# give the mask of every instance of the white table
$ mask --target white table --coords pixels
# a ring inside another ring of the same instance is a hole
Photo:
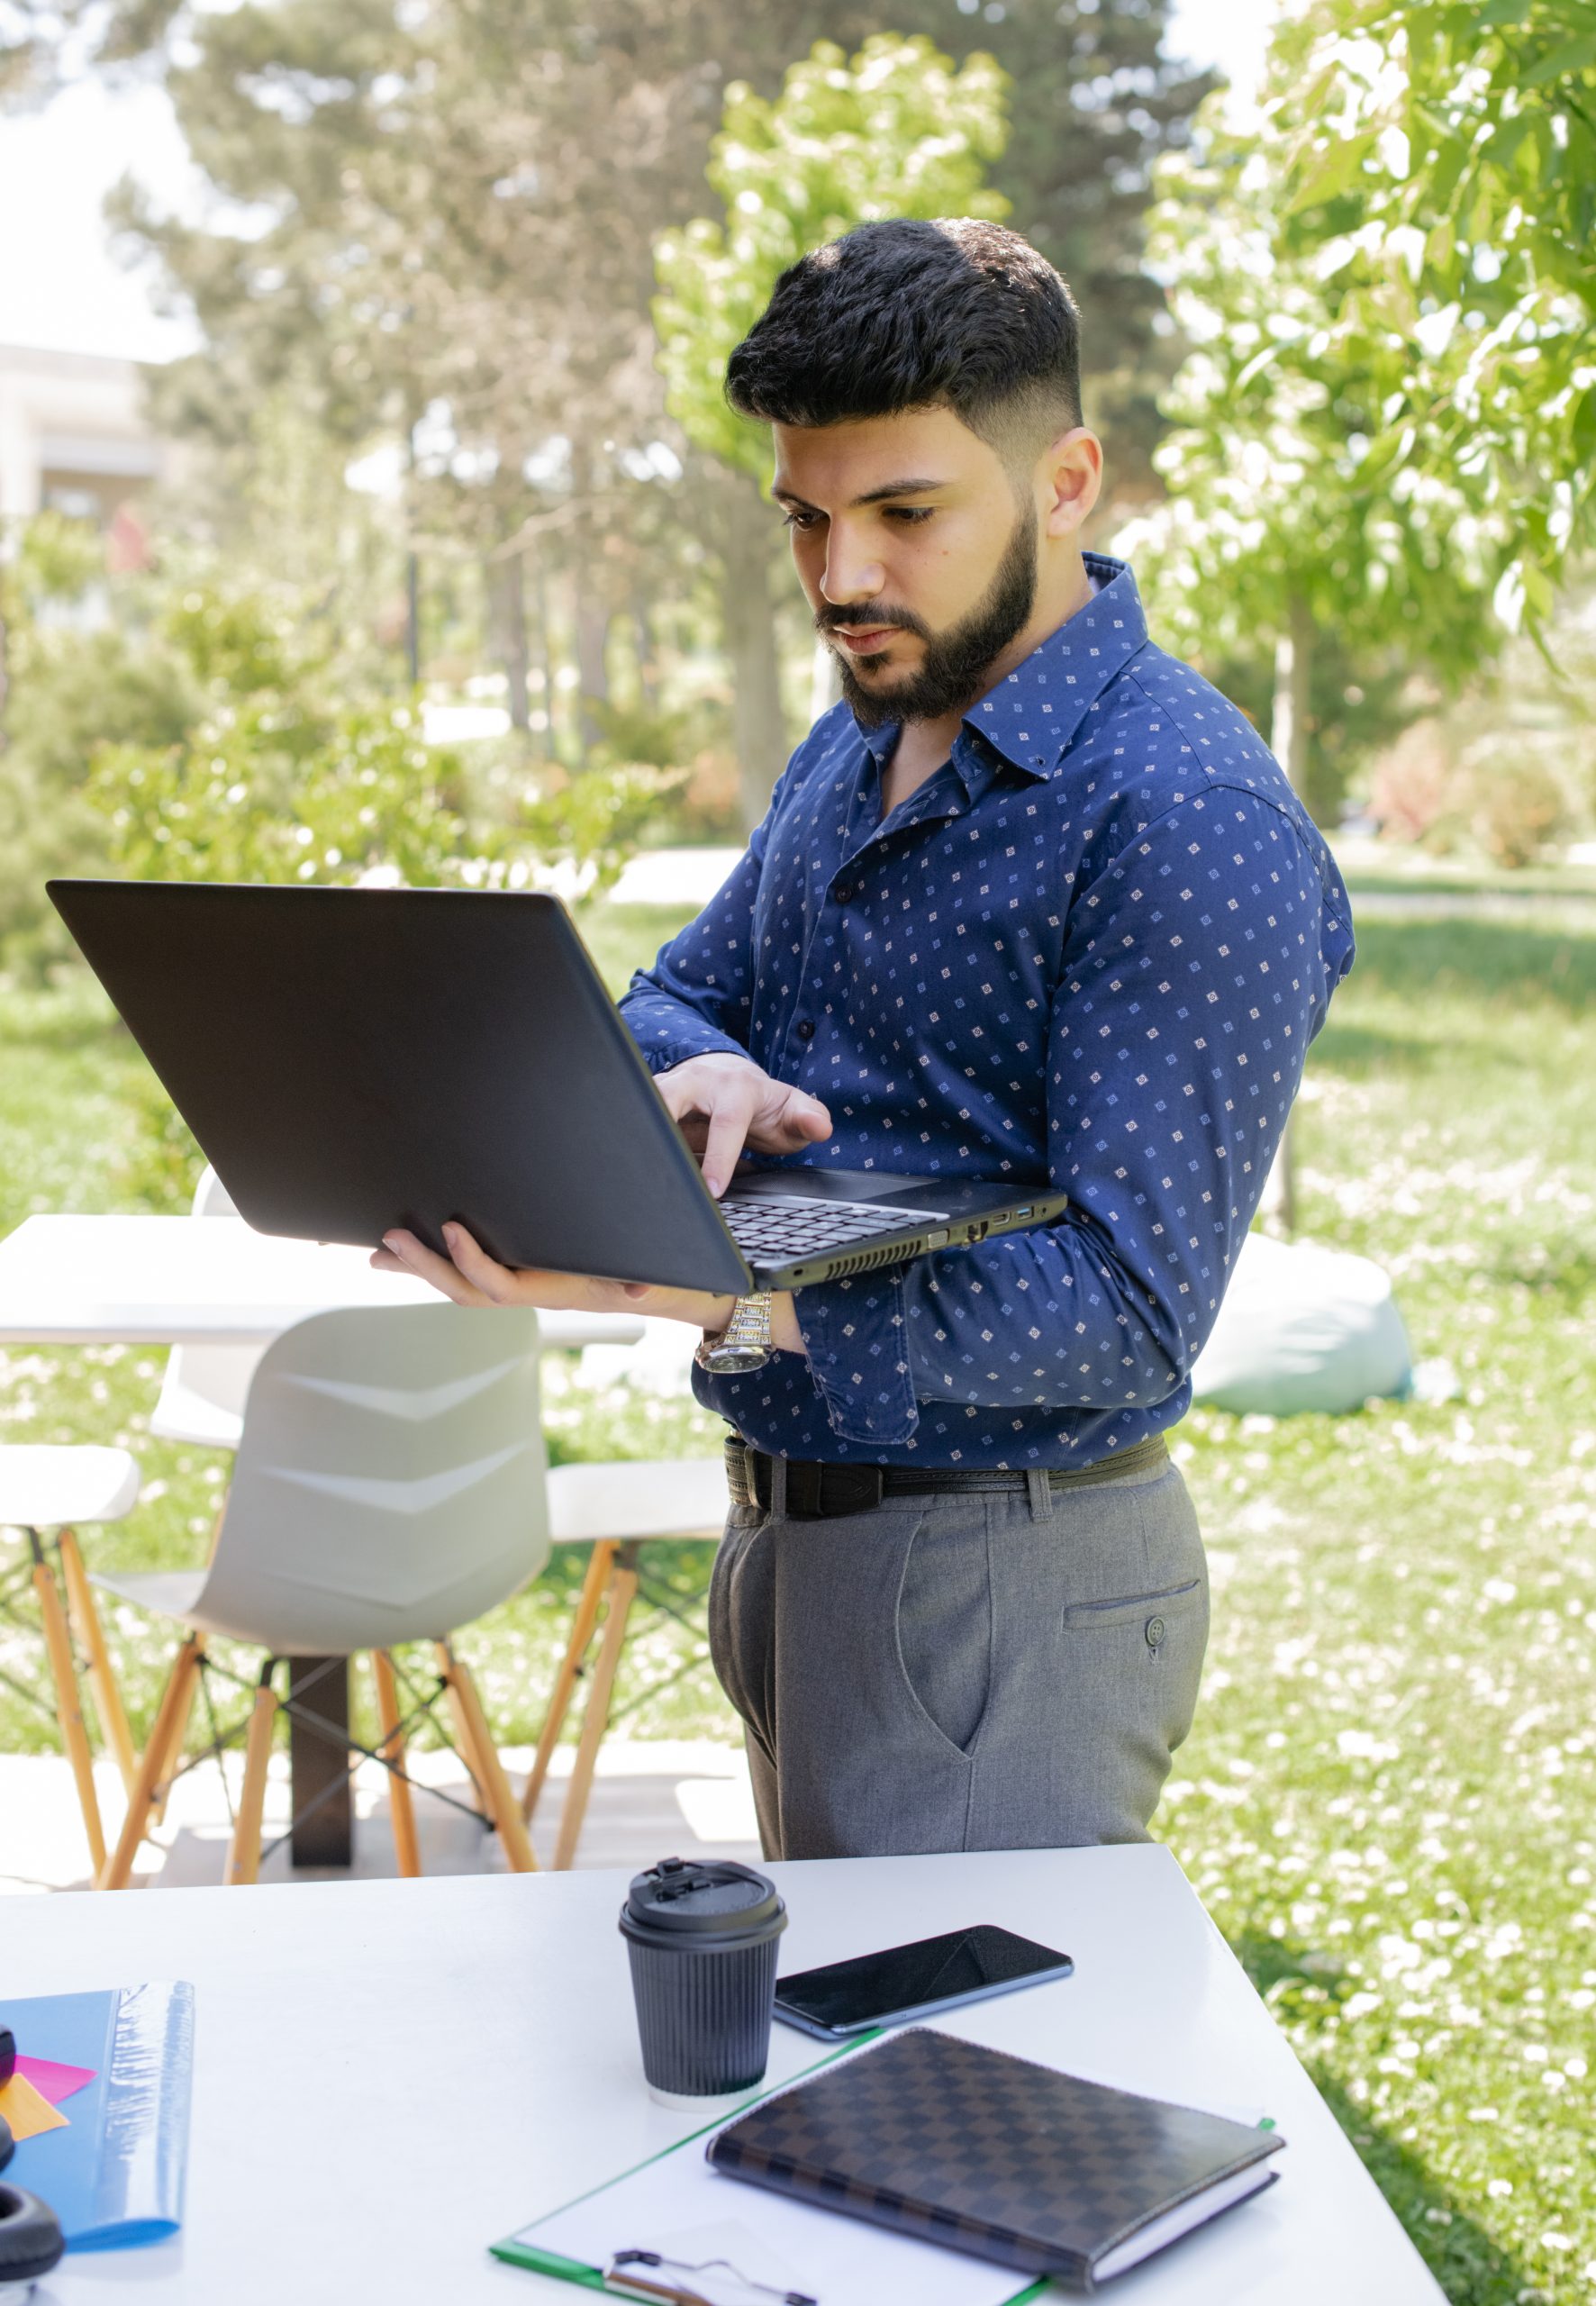
[[[329,1308],[401,1306],[440,1303],[437,1294],[421,1280],[372,1269],[365,1248],[268,1237],[234,1218],[38,1214],[0,1241],[0,1344],[265,1344],[298,1321]],[[645,1333],[640,1316],[553,1312],[541,1316],[543,1339],[550,1347],[636,1343]]]
[[[186,1976],[196,1985],[196,2059],[186,2231],[170,2244],[65,2262],[37,2291],[34,2306],[90,2306],[119,2292],[149,2306],[458,2305],[575,2301],[570,2287],[490,2260],[485,2246],[689,2134],[697,2121],[653,2105],[641,2083],[624,1949],[615,1926],[625,1875],[595,1873],[14,1899],[4,1910],[6,1991],[16,1996]],[[793,1969],[978,1920],[1000,1922],[1073,1953],[1075,1976],[950,2015],[950,2030],[1110,2082],[1220,2110],[1265,2109],[1288,2141],[1277,2185],[1111,2287],[1124,2306],[1438,2306],[1439,2292],[1165,1849],[1148,1846],[788,1865],[772,1867],[792,1911],[782,1965]],[[770,2079],[784,2079],[813,2060],[816,2045],[777,2026]]]

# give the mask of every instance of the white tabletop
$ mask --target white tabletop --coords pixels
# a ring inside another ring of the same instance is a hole
[[[372,1269],[366,1248],[269,1237],[231,1217],[37,1214],[0,1241],[0,1344],[264,1344],[304,1318],[332,1308],[403,1306],[441,1302],[421,1280]],[[640,1317],[553,1312],[540,1316],[544,1342],[552,1347],[634,1343],[645,1333]]]
[[[574,2300],[569,2286],[492,2261],[485,2246],[641,2161],[700,2125],[651,2103],[642,2086],[623,1946],[615,1926],[625,1875],[583,1873],[14,1899],[5,1908],[6,1990],[16,1997],[184,1976],[196,1986],[196,2055],[186,2230],[170,2244],[68,2260],[35,2292],[35,2306],[101,2306],[120,2283],[149,2306],[335,2306],[372,2298],[397,2306]],[[1165,1849],[1147,1846],[784,1865],[771,1868],[791,1909],[782,1967],[791,1970],[977,1921],[999,1922],[1072,1953],[1075,1976],[950,2015],[949,2030],[1099,2079],[1223,2111],[1272,2113],[1287,2142],[1278,2184],[1112,2286],[1123,2306],[1437,2305],[1441,2294]],[[777,2026],[770,2079],[784,2079],[813,2060],[818,2046]]]

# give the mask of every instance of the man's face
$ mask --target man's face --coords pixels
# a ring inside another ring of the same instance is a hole
[[[820,631],[839,657],[847,700],[866,727],[890,721],[933,720],[963,709],[989,685],[990,667],[1028,622],[1036,592],[1038,515],[1029,496],[1020,502],[999,456],[947,409],[932,408],[822,428],[775,426],[776,465],[772,494],[786,513],[796,567]]]

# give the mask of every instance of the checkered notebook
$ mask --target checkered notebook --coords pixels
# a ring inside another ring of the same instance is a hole
[[[1097,2084],[928,2029],[911,2029],[759,2104],[711,2140],[708,2159],[725,2174],[1087,2292],[1273,2181],[1265,2163],[1285,2142],[1275,2133]]]

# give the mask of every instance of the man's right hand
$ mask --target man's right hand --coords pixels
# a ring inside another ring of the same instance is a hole
[[[721,1051],[693,1058],[655,1077],[656,1084],[672,1117],[681,1125],[698,1157],[706,1184],[718,1198],[725,1193],[745,1146],[766,1153],[786,1154],[830,1137],[832,1125],[828,1109],[814,1097],[773,1079],[750,1059]]]

